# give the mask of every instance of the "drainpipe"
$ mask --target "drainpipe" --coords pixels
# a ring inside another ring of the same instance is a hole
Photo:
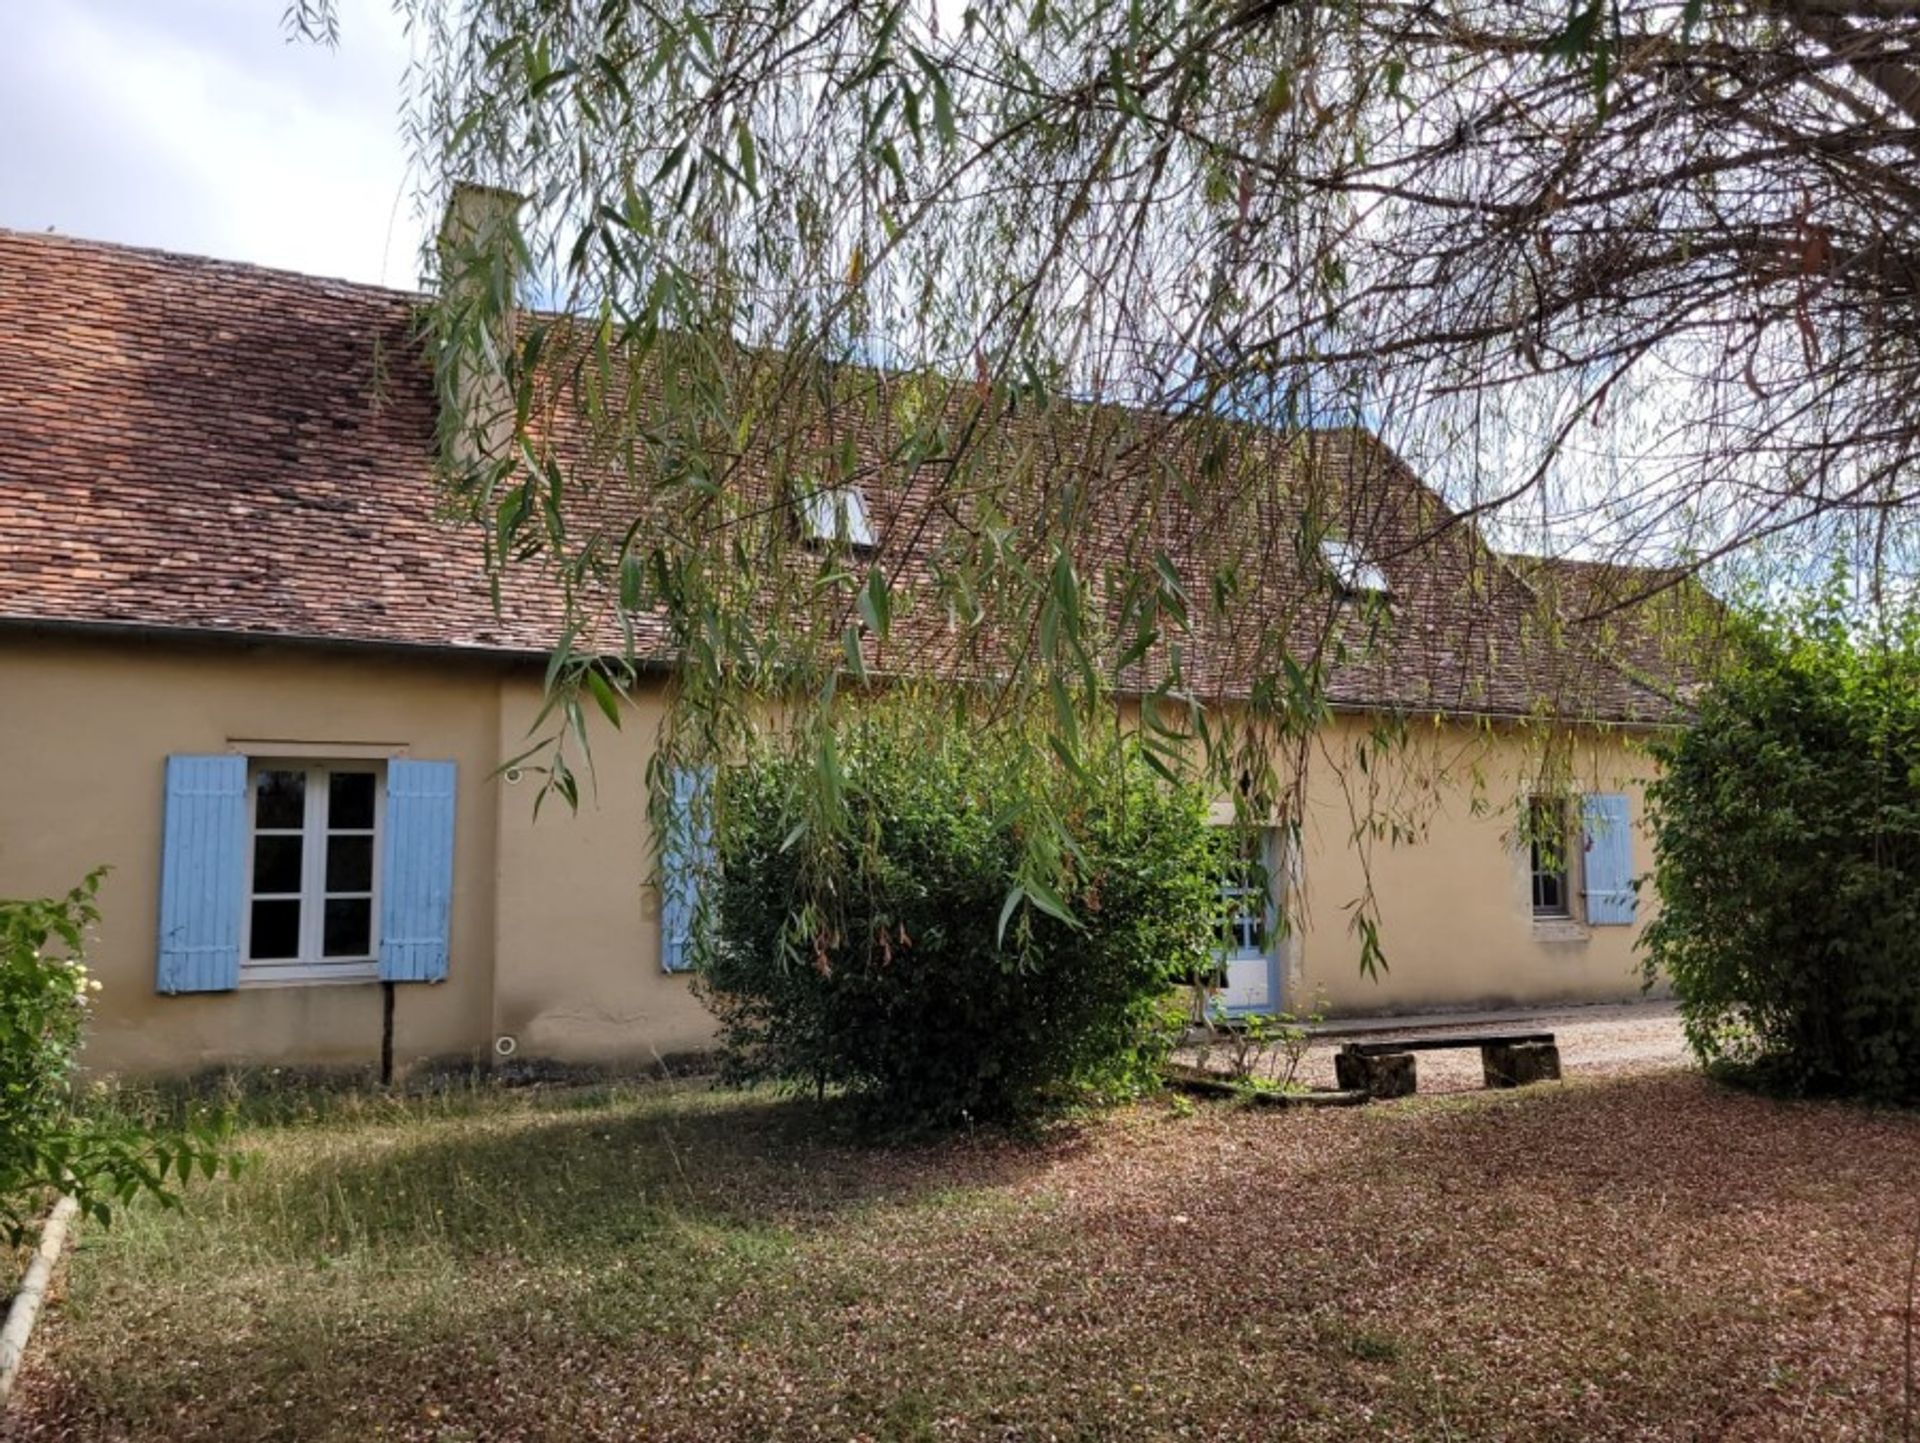
[[[391,1087],[393,1080],[393,1051],[395,1004],[395,983],[384,979],[380,984],[382,989],[382,1031],[380,1057],[380,1082],[383,1087]]]

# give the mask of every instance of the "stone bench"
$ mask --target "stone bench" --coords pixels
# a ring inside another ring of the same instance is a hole
[[[1363,1091],[1376,1098],[1392,1098],[1414,1094],[1417,1085],[1416,1052],[1474,1047],[1481,1050],[1485,1085],[1490,1088],[1510,1088],[1561,1077],[1560,1060],[1554,1034],[1550,1032],[1415,1037],[1375,1042],[1354,1042],[1344,1045],[1334,1059],[1339,1087]]]

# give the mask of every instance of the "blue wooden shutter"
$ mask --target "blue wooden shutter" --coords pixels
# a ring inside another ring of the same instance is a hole
[[[167,759],[157,971],[157,989],[163,993],[230,990],[238,985],[248,837],[247,758],[237,755],[173,755]]]
[[[1631,838],[1628,799],[1623,794],[1592,794],[1583,798],[1584,865],[1586,920],[1589,925],[1630,925],[1634,919],[1636,899],[1632,883]]]
[[[384,820],[379,975],[383,981],[441,981],[447,975],[449,954],[449,921],[453,871],[456,764],[451,761],[423,761],[395,758],[388,763],[386,808]]]
[[[694,929],[698,919],[702,879],[714,864],[711,816],[703,795],[713,775],[710,768],[674,768],[667,831],[661,846],[661,962],[665,972],[687,971],[693,964]]]

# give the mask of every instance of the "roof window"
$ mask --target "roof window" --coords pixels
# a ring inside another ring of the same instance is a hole
[[[798,499],[799,517],[803,538],[809,542],[846,544],[858,551],[872,550],[876,544],[864,494],[859,486],[850,483],[838,486],[824,486],[802,495]]]
[[[1368,594],[1387,595],[1390,589],[1383,570],[1366,556],[1354,542],[1330,537],[1321,539],[1320,548],[1322,559],[1333,577],[1338,594],[1345,599]]]

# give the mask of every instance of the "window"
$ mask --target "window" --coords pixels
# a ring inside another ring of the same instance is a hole
[[[702,888],[717,868],[712,829],[711,798],[714,771],[709,767],[673,767],[666,833],[660,840],[662,895],[661,926],[661,964],[667,973],[691,970],[695,961],[695,931],[701,920]]]
[[[249,860],[241,981],[295,980],[376,975],[378,954],[376,880],[383,808],[382,763],[306,764],[277,760],[255,762],[248,770]]]
[[[799,497],[800,516],[803,538],[810,542],[844,543],[859,551],[872,550],[876,544],[863,492],[857,485],[820,487]]]
[[[1267,944],[1269,902],[1265,869],[1255,862],[1245,861],[1231,867],[1219,885],[1222,919],[1220,930],[1221,946],[1230,953],[1266,953]]]
[[[434,983],[447,978],[451,959],[458,763],[371,753],[358,745],[362,760],[324,760],[230,753],[167,756],[155,987],[164,995],[229,991],[244,983],[318,983],[375,979],[395,983]]]
[[[1342,598],[1351,598],[1366,594],[1387,595],[1389,587],[1383,571],[1351,541],[1329,537],[1322,540],[1320,546],[1322,559],[1333,576],[1337,592]]]
[[[1570,918],[1572,914],[1570,902],[1571,894],[1569,835],[1565,802],[1557,797],[1533,797],[1529,803],[1529,836],[1532,906],[1533,916],[1545,918]]]

